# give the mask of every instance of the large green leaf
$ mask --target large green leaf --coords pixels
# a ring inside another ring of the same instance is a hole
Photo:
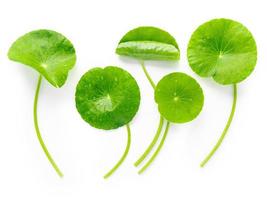
[[[139,27],[126,33],[120,41],[116,49],[116,53],[120,55],[124,55],[144,60],[178,60],[180,56],[180,52],[177,44],[174,38],[167,32],[158,28],[154,27]]]
[[[94,127],[101,129],[107,129],[105,130],[114,129],[120,127],[130,122],[135,115],[138,110],[140,102],[140,92],[137,83],[133,77],[126,71],[122,69],[117,67],[110,66],[103,69],[101,68],[93,68],[83,75],[78,84],[76,90],[76,107],[82,118],[87,122]]]
[[[158,105],[159,111],[164,118],[171,122],[178,123],[183,123],[188,122],[196,118],[202,109],[204,101],[204,97],[202,89],[195,79],[183,73],[176,72],[167,75],[162,78],[157,85],[155,91],[155,100]]]
[[[203,77],[212,77],[217,82],[221,84],[232,84],[240,82],[250,75],[256,65],[257,55],[257,50],[255,41],[248,29],[238,22],[227,19],[214,19],[198,27],[191,37],[188,47],[187,53],[189,64],[196,73]]]
[[[8,54],[9,59],[22,63],[31,67],[35,69],[50,82],[53,86],[57,87],[61,87],[65,82],[67,78],[69,70],[72,69],[75,64],[76,60],[76,56],[74,47],[68,39],[62,35],[54,31],[48,30],[37,30],[26,34],[15,41],[10,48]]]

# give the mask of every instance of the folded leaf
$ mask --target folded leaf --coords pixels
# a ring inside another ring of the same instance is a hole
[[[178,60],[180,57],[180,52],[177,44],[174,38],[167,32],[155,27],[139,27],[128,32],[120,41],[117,47],[116,52],[117,54],[122,55],[128,56],[144,60]]]

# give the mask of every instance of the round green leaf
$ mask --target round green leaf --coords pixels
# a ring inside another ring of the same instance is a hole
[[[75,64],[76,60],[76,56],[74,47],[68,39],[62,35],[54,31],[48,30],[37,30],[28,33],[21,37],[16,40],[12,45],[9,50],[8,55],[9,59],[22,63],[31,67],[38,71],[41,75],[45,77],[53,86],[57,87],[61,87],[65,82],[67,78],[69,70],[72,69]]]
[[[147,60],[178,60],[180,57],[180,52],[177,44],[174,38],[167,32],[158,28],[154,27],[139,27],[126,33],[120,41],[116,49],[116,54],[123,55],[133,57],[138,59]]]
[[[176,72],[167,75],[162,78],[157,85],[155,91],[155,100],[158,105],[159,111],[164,118],[171,122],[178,123],[183,123],[191,121],[196,118],[202,109],[204,101],[204,98],[202,89],[195,79],[183,73]]]
[[[257,58],[257,50],[255,41],[248,29],[238,22],[227,19],[214,19],[198,27],[191,37],[188,47],[187,53],[189,64],[193,70],[199,75],[203,77],[212,77],[217,82],[224,85],[237,83],[242,81],[251,74],[256,64]]]
[[[78,84],[76,90],[76,107],[82,118],[91,125],[96,128],[108,130],[117,128],[122,126],[130,122],[135,115],[138,110],[140,102],[140,91],[137,83],[133,77],[126,71],[118,67],[108,66],[103,69],[101,68],[93,68],[83,75]]]

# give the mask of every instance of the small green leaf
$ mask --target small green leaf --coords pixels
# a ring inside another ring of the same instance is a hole
[[[76,90],[76,107],[82,118],[87,122],[94,127],[107,130],[116,128],[120,127],[129,123],[135,115],[138,110],[140,102],[140,92],[137,83],[133,77],[126,71],[118,67],[108,66],[103,69],[101,68],[93,68],[83,75],[78,84]]]
[[[257,58],[257,50],[255,41],[248,29],[238,22],[228,19],[214,19],[198,27],[191,37],[188,47],[187,53],[189,64],[193,70],[199,75],[203,77],[212,77],[217,82],[224,85],[237,83],[242,81],[251,74],[256,64]]]
[[[147,60],[178,60],[180,57],[180,52],[177,44],[174,38],[167,32],[158,28],[154,27],[139,27],[130,31],[125,35],[123,37],[120,41],[117,47],[116,52],[117,54],[122,55],[133,57],[138,59]]]
[[[183,123],[188,122],[196,118],[202,109],[204,101],[204,98],[202,89],[195,79],[183,73],[176,72],[167,75],[162,78],[159,82],[156,87],[155,94],[155,100],[158,105],[159,111],[164,118],[171,122],[178,123]]]
[[[65,82],[67,78],[69,70],[75,65],[76,59],[75,49],[69,40],[62,35],[54,31],[48,30],[37,30],[26,34],[15,41],[10,48],[8,54],[9,59],[22,63],[31,67],[35,69],[50,82],[53,86],[57,87],[61,87]]]

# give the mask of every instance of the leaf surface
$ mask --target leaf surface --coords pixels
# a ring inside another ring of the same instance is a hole
[[[83,75],[78,84],[76,88],[76,107],[82,118],[91,125],[96,128],[108,130],[117,128],[127,124],[132,120],[138,110],[140,102],[140,91],[136,81],[128,72],[118,67],[109,66],[104,68],[93,68]]]
[[[183,73],[176,72],[167,75],[162,78],[159,82],[156,87],[155,94],[155,100],[158,105],[158,109],[162,116],[171,122],[178,123],[183,123],[191,121],[196,118],[202,109],[204,101],[204,97],[202,89],[195,79]]]
[[[214,19],[198,27],[192,35],[188,46],[187,53],[189,64],[193,70],[199,75],[203,77],[212,77],[217,82],[224,85],[237,83],[242,81],[251,74],[256,64],[257,58],[257,50],[256,43],[252,35],[247,28],[238,22],[227,19]]]
[[[9,59],[29,66],[33,68],[39,72],[43,76],[55,87],[59,87],[63,86],[67,78],[69,70],[71,70],[75,64],[76,60],[76,56],[74,47],[68,39],[59,33],[49,30],[37,30],[28,33],[16,40],[12,45],[9,50],[8,55]]]
[[[180,53],[179,48],[174,38],[167,32],[158,28],[154,27],[150,27],[139,27],[130,31],[123,36],[118,45],[116,49],[116,53],[120,55],[128,56],[144,60],[178,60],[180,57]]]

